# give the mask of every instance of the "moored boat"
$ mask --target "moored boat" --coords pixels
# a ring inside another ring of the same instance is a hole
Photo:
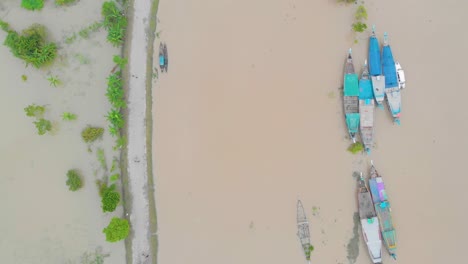
[[[383,73],[385,76],[385,92],[387,99],[388,104],[395,123],[400,124],[401,108],[401,94],[396,72],[395,63],[392,52],[391,48],[388,42],[388,36],[386,32],[384,34],[384,43],[382,51],[382,63]]]
[[[306,216],[303,206],[300,200],[298,200],[297,205],[297,220],[298,232],[297,234],[300,240],[303,249],[305,254],[306,259],[310,264],[310,256],[313,249],[310,240],[309,223]]]
[[[371,77],[372,84],[374,96],[378,106],[381,107],[383,106],[383,102],[385,98],[385,77],[382,73],[381,55],[379,42],[375,34],[375,26],[373,25],[372,29],[372,33],[369,39],[369,70]]]
[[[395,65],[399,86],[401,90],[405,88],[406,84],[405,75],[403,70],[399,62],[397,61],[396,60]]]
[[[374,208],[372,198],[363,176],[362,177],[362,173],[359,182],[358,191],[358,195],[359,215],[364,239],[368,248],[368,251],[373,263],[382,263],[382,244],[379,227],[379,221]]]
[[[348,132],[353,142],[356,142],[356,135],[358,131],[359,127],[360,118],[359,109],[359,93],[358,76],[355,72],[351,53],[353,52],[349,49],[347,58],[345,66],[344,79],[344,98],[343,96],[345,118]]]
[[[374,128],[374,109],[375,107],[374,102],[374,98],[371,79],[370,81],[369,77],[369,73],[366,60],[363,71],[359,84],[359,102],[360,124],[360,130],[361,138],[365,148],[366,152],[369,154],[373,144]]]
[[[382,178],[376,169],[372,161],[371,162],[371,169],[370,173],[371,177],[369,180],[369,185],[371,192],[374,205],[380,225],[380,229],[384,244],[392,258],[396,259],[397,241],[396,236],[396,232],[394,228],[392,219],[391,214],[391,209],[385,189],[384,183]]]

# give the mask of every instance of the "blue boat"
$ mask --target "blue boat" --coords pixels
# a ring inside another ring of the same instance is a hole
[[[343,99],[346,124],[348,129],[349,134],[354,143],[357,141],[355,137],[358,132],[359,128],[360,117],[359,110],[359,91],[358,76],[355,72],[351,52],[351,48],[349,50],[345,66],[344,79],[344,95]]]
[[[383,108],[383,103],[385,96],[385,77],[382,73],[381,55],[379,43],[377,38],[375,34],[375,25],[372,28],[372,33],[369,40],[369,55],[368,53],[369,60],[369,70],[371,77],[372,84],[374,96],[378,106]]]
[[[394,58],[393,57],[391,48],[388,42],[388,36],[386,32],[384,34],[384,43],[382,51],[382,63],[383,73],[385,76],[385,92],[390,110],[393,117],[395,123],[400,124],[401,104],[401,98],[400,87],[396,71]]]
[[[369,78],[369,73],[366,60],[363,71],[359,84],[359,102],[360,124],[360,130],[361,138],[367,153],[370,154],[370,151],[373,145],[374,129],[374,107],[375,109],[374,101],[374,95],[371,81]]]

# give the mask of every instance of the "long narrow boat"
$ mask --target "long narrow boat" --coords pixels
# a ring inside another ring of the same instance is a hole
[[[395,66],[395,61],[394,61],[391,48],[388,42],[388,36],[386,32],[384,34],[384,43],[382,51],[382,57],[383,73],[385,76],[385,92],[390,110],[393,117],[395,123],[400,124],[401,106],[401,96],[400,89]]]
[[[367,65],[367,61],[365,61],[363,72],[360,80],[359,81],[359,102],[360,124],[360,128],[361,138],[363,142],[366,152],[369,154],[373,144],[374,128],[374,109],[375,107],[374,102],[374,98],[371,79],[370,81],[369,77],[369,73]]]
[[[374,205],[380,224],[380,228],[384,243],[390,255],[396,260],[397,241],[396,234],[393,224],[391,214],[391,209],[385,189],[384,183],[382,177],[377,171],[372,161],[372,164],[370,173],[371,177],[369,180],[369,184],[373,200]]]
[[[382,73],[381,55],[379,43],[377,38],[375,34],[375,26],[373,25],[372,29],[372,33],[369,40],[369,67],[372,83],[374,95],[376,102],[379,107],[383,107],[383,103],[385,96],[385,77]]]
[[[373,262],[374,263],[382,264],[382,243],[380,234],[379,229],[379,221],[374,208],[371,195],[363,177],[362,174],[359,180],[358,197],[359,213],[362,230],[364,239],[368,248],[368,252]]]
[[[297,205],[297,220],[298,232],[297,234],[300,240],[303,249],[305,254],[306,259],[309,263],[310,264],[310,256],[313,249],[312,244],[311,246],[310,240],[309,223],[306,216],[303,206],[300,200],[298,200]]]
[[[343,99],[344,103],[344,110],[346,123],[349,134],[353,142],[357,142],[355,137],[358,131],[359,127],[360,118],[359,109],[359,93],[358,76],[355,72],[351,53],[353,52],[349,49],[347,58],[345,66],[344,79],[344,95]]]

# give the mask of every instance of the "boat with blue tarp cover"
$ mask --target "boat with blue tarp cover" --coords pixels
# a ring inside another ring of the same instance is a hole
[[[358,133],[360,120],[359,107],[359,92],[358,75],[355,73],[352,56],[352,51],[353,50],[349,49],[347,58],[345,66],[344,77],[344,94],[343,98],[345,118],[348,132],[353,142],[356,142],[356,134]]]
[[[382,73],[382,69],[381,56],[380,46],[377,38],[375,34],[375,26],[373,25],[372,29],[372,33],[369,39],[369,55],[368,53],[369,61],[369,72],[370,72],[374,96],[378,106],[381,107],[385,98],[385,77]]]
[[[382,63],[383,73],[385,76],[385,92],[387,99],[388,104],[395,123],[400,124],[401,106],[401,98],[400,87],[396,71],[395,64],[391,48],[388,42],[388,36],[386,32],[384,34],[384,43],[382,51]]]
[[[372,83],[369,77],[369,73],[367,65],[367,61],[365,61],[361,78],[359,81],[359,102],[360,124],[360,130],[361,138],[365,148],[366,152],[369,154],[373,144],[374,128],[374,110],[375,106],[374,101],[374,96],[373,92]]]
[[[396,236],[396,232],[394,228],[392,219],[391,214],[391,209],[385,189],[385,185],[381,176],[377,171],[372,161],[371,162],[371,169],[370,173],[371,177],[369,180],[369,185],[375,209],[380,225],[380,229],[384,244],[392,258],[396,259],[397,241]]]

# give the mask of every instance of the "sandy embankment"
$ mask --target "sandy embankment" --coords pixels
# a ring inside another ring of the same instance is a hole
[[[127,153],[127,186],[128,194],[125,199],[131,225],[130,248],[127,246],[127,260],[134,264],[146,264],[155,263],[155,245],[156,235],[154,231],[155,210],[153,202],[152,174],[148,167],[152,162],[147,160],[152,156],[148,152],[147,145],[152,134],[148,133],[148,120],[152,120],[147,110],[148,95],[147,91],[152,89],[148,86],[152,77],[151,68],[152,60],[148,59],[152,54],[152,44],[154,37],[149,32],[154,31],[151,17],[155,15],[156,10],[153,5],[157,5],[157,1],[149,0],[133,0],[129,14],[129,32],[127,37],[131,40],[128,48],[126,47],[129,57],[127,78],[128,82],[128,125],[127,134],[128,138]]]

